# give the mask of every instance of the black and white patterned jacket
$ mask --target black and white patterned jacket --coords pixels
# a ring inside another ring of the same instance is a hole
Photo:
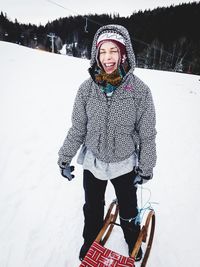
[[[143,176],[148,176],[152,174],[156,161],[156,146],[155,141],[156,133],[155,124],[156,122],[154,105],[150,89],[136,76],[132,73],[135,67],[135,58],[129,34],[123,26],[115,25],[108,25],[100,28],[94,37],[90,63],[92,67],[96,62],[96,42],[100,34],[105,30],[109,31],[116,30],[125,38],[127,54],[131,68],[124,78],[120,85],[109,100],[101,91],[98,85],[90,78],[83,82],[78,91],[73,108],[72,119],[72,127],[70,128],[62,146],[59,151],[59,158],[58,163],[61,167],[63,161],[69,164],[81,145],[84,144],[99,160],[110,163],[115,162],[119,162],[128,158],[134,153],[137,146],[139,146],[139,166]]]

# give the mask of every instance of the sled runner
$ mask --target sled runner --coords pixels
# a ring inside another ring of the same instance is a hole
[[[118,216],[119,210],[117,200],[113,200],[109,207],[104,221],[104,225],[97,237],[91,246],[84,259],[79,267],[135,267],[135,258],[141,246],[143,251],[143,256],[138,266],[145,267],[149,256],[153,240],[154,233],[155,227],[155,214],[153,209],[149,210],[145,221],[141,227],[141,231],[140,232],[136,243],[134,247],[130,257],[124,256],[105,247],[104,246],[110,235],[115,225],[121,226],[115,222]]]

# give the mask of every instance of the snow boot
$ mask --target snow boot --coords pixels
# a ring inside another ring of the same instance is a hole
[[[126,220],[126,221],[121,218],[120,220],[121,222],[121,226],[123,230],[124,234],[124,239],[125,237],[126,242],[128,245],[128,250],[129,256],[130,256],[132,252],[140,232],[140,226],[139,224],[135,224],[135,220],[129,221]],[[136,257],[135,256],[135,261],[140,261],[142,257],[142,249],[140,248]]]
[[[142,249],[141,246],[136,256],[135,257],[135,261],[137,262],[141,260],[143,255]],[[130,257],[133,250],[133,247],[131,247],[133,246],[129,247],[129,255]]]
[[[79,256],[79,260],[82,261],[87,253],[91,245],[92,244],[86,243],[84,243],[81,248],[80,251]]]

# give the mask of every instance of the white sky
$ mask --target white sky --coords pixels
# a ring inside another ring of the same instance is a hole
[[[119,0],[121,1],[113,0],[80,0],[76,1],[72,0],[0,0],[0,11],[6,12],[8,17],[13,20],[16,18],[20,22],[24,23],[45,24],[49,21],[62,17],[78,15],[85,15],[90,13],[94,14],[95,13],[99,14],[106,13],[112,14],[114,13],[118,13],[122,16],[129,16],[135,11],[149,9],[153,9],[157,7],[168,6],[173,5],[171,4],[177,5],[181,3],[198,2],[190,0],[186,1],[180,0]],[[63,6],[63,8],[49,2],[55,2],[59,5]]]

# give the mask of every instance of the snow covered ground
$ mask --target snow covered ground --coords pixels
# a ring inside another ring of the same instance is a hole
[[[88,60],[53,54],[16,45],[10,43],[0,42],[0,169],[0,267],[79,267],[78,255],[82,240],[83,215],[82,210],[83,201],[82,172],[81,166],[76,164],[76,157],[73,161],[76,167],[75,173],[76,177],[71,183],[61,177],[57,164],[57,153],[70,126],[71,113],[74,99],[78,87],[88,76],[87,69],[89,65]],[[189,267],[198,266],[198,248],[200,239],[199,228],[200,222],[199,203],[200,181],[199,177],[200,151],[200,76],[150,70],[136,69],[135,73],[151,87],[155,103],[157,114],[157,142],[158,160],[154,175],[154,179],[146,185],[151,191],[151,201],[158,202],[154,207],[156,214],[156,230],[154,243],[147,267]],[[120,228],[116,227],[107,246],[127,256],[127,249]],[[106,195],[107,206],[114,197],[113,187],[109,184]],[[143,198],[148,199],[148,191],[144,189]]]

